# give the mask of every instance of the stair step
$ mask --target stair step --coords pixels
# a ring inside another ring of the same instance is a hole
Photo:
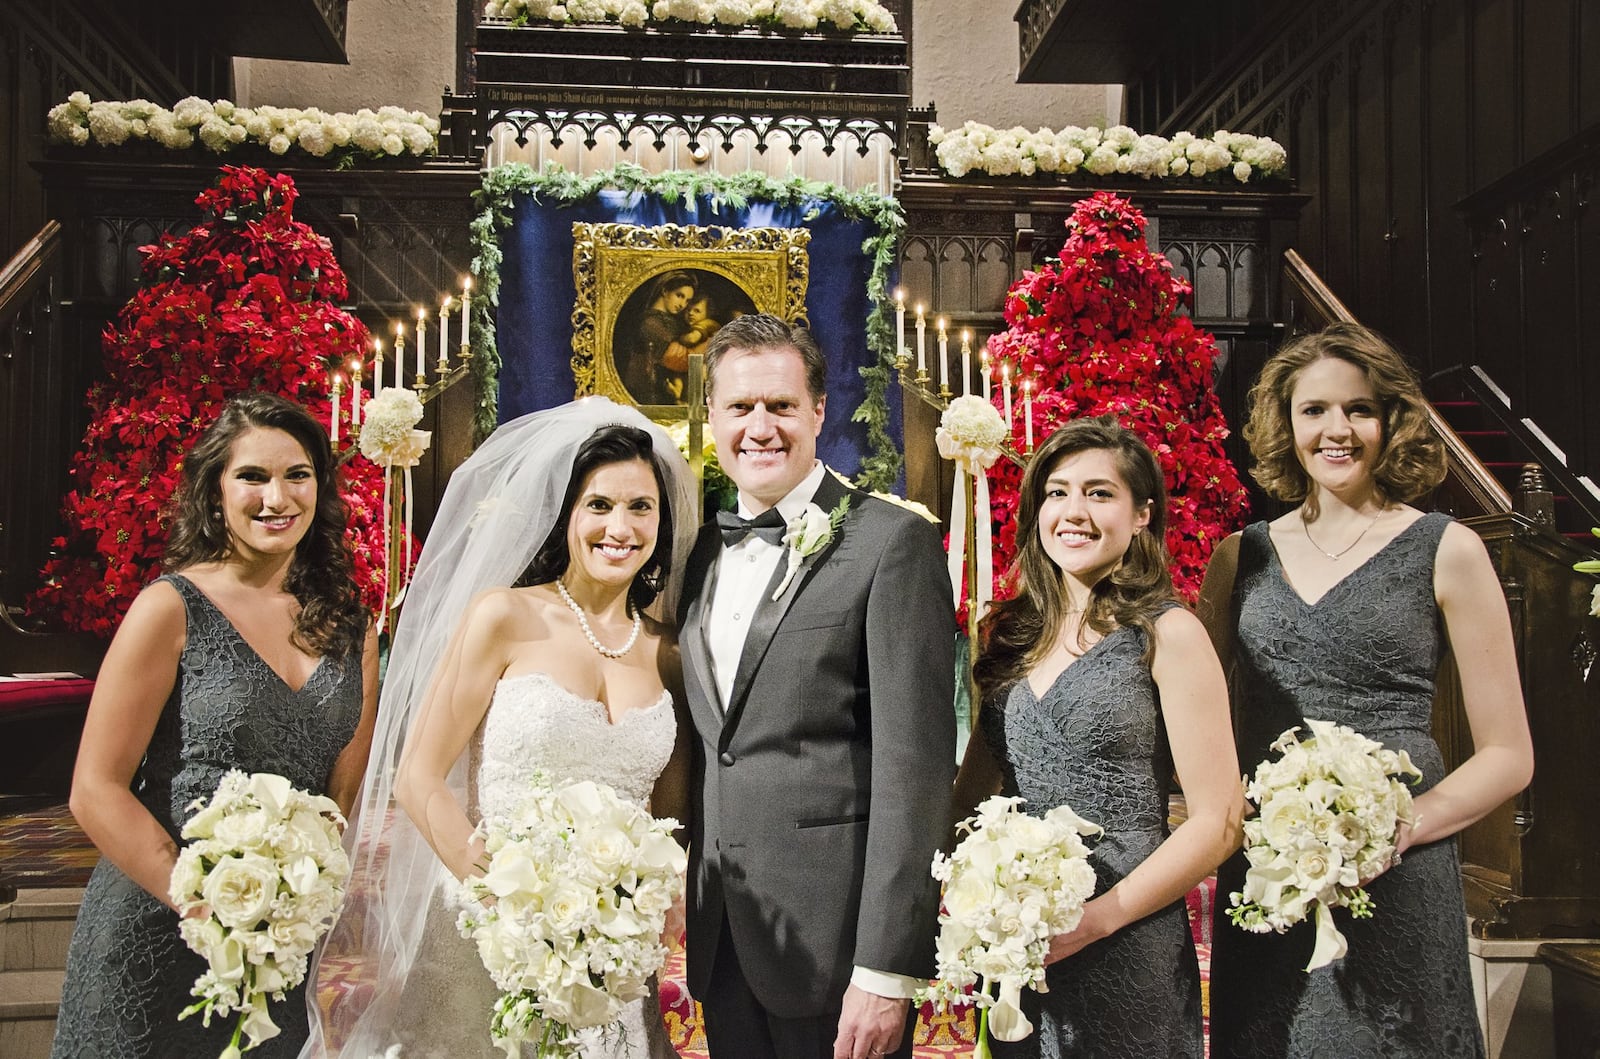
[[[83,893],[83,888],[19,889],[14,900],[0,908],[0,973],[58,970],[64,968],[67,950]]]
[[[22,1019],[46,1018],[53,1019],[57,1013],[64,981],[64,969],[44,970],[16,970],[0,971],[0,1022]]]

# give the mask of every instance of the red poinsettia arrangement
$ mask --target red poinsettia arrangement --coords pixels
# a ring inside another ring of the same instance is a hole
[[[1125,199],[1101,191],[1079,203],[1067,224],[1069,235],[1058,260],[1027,274],[1009,290],[1004,309],[1008,329],[988,339],[991,363],[1011,362],[1014,376],[1034,378],[1033,436],[1041,440],[1067,420],[1110,413],[1152,447],[1164,471],[1169,497],[1168,545],[1177,589],[1190,599],[1196,597],[1213,545],[1242,524],[1247,496],[1222,444],[1229,433],[1213,388],[1214,339],[1180,312],[1192,291],[1188,282],[1173,274],[1170,262],[1145,244],[1146,217]],[[990,471],[997,596],[1008,595],[1007,574],[1016,551],[1015,528],[1022,468],[1003,460]],[[1020,450],[1025,434],[1021,396],[1013,401],[1014,443]]]
[[[169,234],[142,250],[144,284],[104,332],[105,377],[88,391],[89,426],[72,468],[74,487],[62,502],[67,534],[54,542],[61,554],[46,565],[34,605],[57,614],[72,629],[109,637],[137,593],[157,574],[166,532],[162,514],[178,482],[181,457],[234,393],[263,390],[296,400],[322,421],[329,419],[329,369],[360,357],[368,335],[361,321],[338,307],[349,289],[328,241],[292,215],[297,191],[289,177],[246,167],[224,167],[218,183],[195,199],[207,218],[180,237]],[[383,596],[383,471],[363,458],[345,464],[343,492],[351,510],[349,536],[363,596],[376,613]]]

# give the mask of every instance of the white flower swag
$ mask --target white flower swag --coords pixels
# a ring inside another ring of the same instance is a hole
[[[1010,1042],[1024,1039],[1034,1028],[1019,1007],[1021,988],[1042,986],[1050,938],[1073,930],[1082,918],[1084,904],[1093,894],[1096,878],[1083,837],[1102,830],[1061,805],[1036,818],[1021,811],[1022,798],[996,796],[979,804],[976,815],[957,826],[967,833],[949,857],[936,853],[931,873],[944,884],[937,945],[937,977],[917,997],[946,1011],[952,1005],[977,1004],[980,1008],[980,1054],[987,1054],[987,1035]]]
[[[1370,918],[1374,906],[1363,886],[1393,863],[1400,823],[1414,824],[1412,795],[1404,779],[1422,776],[1405,751],[1393,751],[1349,728],[1324,720],[1306,719],[1312,737],[1300,741],[1297,727],[1285,731],[1271,748],[1282,757],[1260,763],[1245,792],[1260,811],[1244,824],[1244,849],[1248,863],[1243,890],[1230,893],[1229,918],[1240,928],[1256,933],[1283,932],[1316,911],[1316,941],[1307,972],[1344,956],[1347,942],[1333,923],[1332,909],[1347,908],[1354,918]]]
[[[523,1041],[533,1043],[538,1056],[577,1059],[620,1018],[623,1005],[647,996],[648,981],[668,954],[660,939],[668,911],[682,893],[687,856],[672,836],[678,821],[652,818],[644,808],[617,795],[610,787],[585,780],[556,787],[542,774],[535,774],[530,798],[508,819],[490,818],[479,825],[488,859],[485,874],[464,879],[458,894],[467,906],[457,920],[462,935],[475,942],[483,964],[502,992],[491,1019],[492,1040],[511,1059],[521,1055]]]
[[[305,979],[309,951],[338,918],[350,872],[349,861],[339,839],[345,822],[333,800],[294,788],[284,776],[232,770],[225,774],[212,798],[190,804],[196,811],[180,832],[189,842],[180,852],[170,877],[169,894],[181,913],[205,905],[207,916],[181,918],[178,931],[188,946],[207,961],[208,967],[191,989],[200,1000],[181,1013],[179,1019],[201,1012],[203,1021],[237,1010],[240,1015],[222,1059],[238,1059],[241,1035],[249,1035],[250,1049],[280,1033],[267,1010],[267,997],[279,1000]]]
[[[1002,130],[970,120],[956,130],[933,125],[928,137],[940,166],[953,178],[977,171],[993,176],[1086,173],[1095,176],[1129,175],[1148,179],[1175,176],[1203,177],[1217,174],[1245,184],[1254,176],[1272,176],[1284,170],[1288,161],[1283,146],[1269,138],[1218,130],[1208,139],[1183,131],[1170,138],[1141,134],[1122,124],[1108,128],[1068,126],[1058,131],[1042,127],[1032,132],[1020,126]]]
[[[245,143],[260,146],[279,156],[297,150],[318,158],[427,156],[437,153],[438,119],[396,107],[364,108],[354,113],[327,113],[316,108],[240,107],[227,100],[207,101],[193,96],[182,99],[170,110],[146,100],[94,101],[81,90],[48,111],[47,122],[51,141],[57,144],[115,146],[131,141],[150,141],[176,151],[199,145],[212,153],[223,154]]]
[[[487,0],[485,16],[521,22],[538,21],[558,23],[614,23],[637,29],[649,23],[678,23],[730,27],[753,26],[789,30],[832,29],[845,32],[889,34],[899,29],[891,13],[875,0]]]

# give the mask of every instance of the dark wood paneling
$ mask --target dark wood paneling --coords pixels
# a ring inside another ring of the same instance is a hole
[[[1427,273],[1414,265],[1419,254],[1425,255],[1428,214],[1424,168],[1428,150],[1428,130],[1425,119],[1424,54],[1421,44],[1422,20],[1420,5],[1404,4],[1392,9],[1384,27],[1383,41],[1387,112],[1385,190],[1388,207],[1382,231],[1386,317],[1394,322],[1392,338],[1421,362],[1427,360],[1429,344],[1426,313],[1415,310],[1428,304]]]
[[[1522,139],[1520,157],[1531,158],[1557,146],[1567,138],[1575,127],[1575,93],[1578,56],[1575,50],[1577,6],[1580,0],[1524,0],[1519,13],[1521,96],[1529,104],[1522,109]]]
[[[1420,59],[1424,69],[1422,106],[1427,128],[1420,150],[1422,199],[1427,221],[1426,235],[1420,246],[1403,248],[1402,261],[1406,267],[1419,268],[1427,277],[1426,299],[1412,306],[1427,319],[1427,342],[1411,351],[1429,368],[1458,363],[1477,363],[1476,332],[1468,312],[1471,247],[1467,230],[1451,207],[1471,190],[1468,161],[1471,151],[1469,112],[1470,96],[1463,88],[1468,79],[1469,26],[1459,13],[1434,3],[1420,5]]]

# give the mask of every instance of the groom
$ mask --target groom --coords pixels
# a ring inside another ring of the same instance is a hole
[[[721,466],[738,487],[739,510],[703,527],[688,565],[679,634],[696,751],[687,944],[689,987],[702,1006],[713,1059],[872,1059],[911,1055],[912,993],[933,970],[938,889],[928,870],[943,837],[954,769],[953,618],[939,532],[923,517],[845,486],[814,457],[825,410],[825,362],[810,334],[768,314],[733,319],[712,338],[706,357],[708,415]]]

